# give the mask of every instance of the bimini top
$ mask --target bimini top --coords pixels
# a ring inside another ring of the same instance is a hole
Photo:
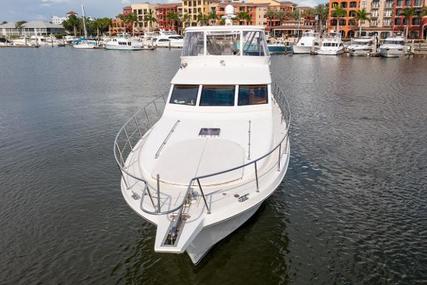
[[[225,26],[214,26],[192,27],[187,28],[185,34],[184,45],[181,57],[219,56],[259,56],[264,57],[269,56],[268,50],[265,38],[264,28],[261,26],[240,26],[229,25]]]

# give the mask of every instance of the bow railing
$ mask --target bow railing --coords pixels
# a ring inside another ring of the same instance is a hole
[[[161,116],[166,102],[163,96],[157,97],[135,113],[120,129],[114,141],[114,156],[122,175],[123,182],[128,190],[133,188],[137,183],[144,183],[140,204],[141,210],[147,213],[155,215],[163,215],[181,210],[184,205],[194,194],[194,187],[199,190],[202,197],[208,214],[210,214],[212,209],[202,185],[203,180],[208,178],[215,177],[241,169],[253,167],[255,186],[256,191],[259,192],[260,185],[259,164],[262,160],[272,157],[277,151],[277,171],[281,171],[281,161],[283,154],[288,150],[289,130],[291,118],[290,108],[285,95],[281,89],[275,83],[272,88],[275,104],[277,104],[281,111],[281,117],[282,123],[285,122],[285,131],[283,135],[276,145],[267,153],[259,157],[244,164],[222,171],[210,174],[195,177],[191,179],[181,201],[175,207],[162,210],[162,205],[165,205],[167,200],[173,200],[165,194],[161,192],[160,178],[157,174],[156,181],[156,186],[151,186],[146,179],[139,177],[132,173],[132,167],[138,167],[138,161],[128,161],[129,154],[136,150],[142,143],[141,140],[158,120]],[[143,205],[145,196],[148,196],[153,210],[146,209]],[[162,193],[163,195],[163,204],[162,201]],[[134,159],[138,159],[137,155]],[[138,196],[135,192],[134,195]]]

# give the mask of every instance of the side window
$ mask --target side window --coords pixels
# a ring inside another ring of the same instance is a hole
[[[203,86],[202,89],[200,102],[200,106],[234,106],[235,86],[231,85],[232,86]]]
[[[189,105],[194,106],[196,105],[199,86],[197,85],[174,85],[173,90],[171,96],[170,103],[173,104]]]
[[[246,105],[250,105],[267,104],[268,102],[268,90],[267,85],[240,85],[239,88],[238,101],[238,105],[241,106]]]

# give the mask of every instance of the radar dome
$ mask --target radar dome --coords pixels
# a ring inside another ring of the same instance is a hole
[[[225,8],[225,14],[229,15],[233,15],[234,13],[234,8],[233,6],[229,4],[229,6],[228,4]]]

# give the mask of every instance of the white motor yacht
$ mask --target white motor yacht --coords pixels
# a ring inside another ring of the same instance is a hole
[[[182,48],[184,43],[184,41],[183,37],[179,35],[172,31],[160,31],[160,34],[154,39],[155,45],[158,47],[173,48]]]
[[[383,57],[389,57],[387,58],[396,57],[400,57],[405,55],[407,51],[404,38],[400,36],[393,36],[385,39],[383,44],[379,46],[379,54]]]
[[[311,30],[310,31],[304,32],[302,36],[298,41],[297,44],[293,46],[293,53],[296,54],[310,54],[310,53],[315,51],[315,49],[318,49],[319,45],[319,34]]]
[[[347,47],[347,49],[350,55],[355,56],[368,56],[372,55],[376,53],[376,43],[374,38],[370,37],[362,37],[358,38],[355,38],[351,40],[351,44]]]
[[[345,49],[341,37],[338,33],[331,33],[322,39],[319,50],[318,48],[317,52],[315,52],[319,55],[339,55],[343,54]]]
[[[118,37],[117,37],[110,40],[105,43],[105,49],[110,50],[122,50],[133,51],[149,49],[153,49],[156,47],[152,46],[144,45],[144,43],[140,41],[122,36]]]
[[[171,82],[171,87],[168,96],[155,99],[131,117],[118,133],[114,145],[114,155],[121,172],[121,191],[128,205],[139,215],[157,227],[154,250],[158,252],[176,254],[187,252],[193,263],[197,264],[211,247],[240,227],[243,223],[249,219],[282,182],[288,167],[290,152],[288,135],[290,115],[284,94],[272,84],[270,69],[270,59],[262,26],[222,26],[190,27],[186,29],[185,40],[180,67]]]
[[[72,47],[78,49],[93,49],[98,48],[98,44],[97,41],[93,40],[90,40],[83,38],[81,39],[80,39],[74,43],[73,43]]]

